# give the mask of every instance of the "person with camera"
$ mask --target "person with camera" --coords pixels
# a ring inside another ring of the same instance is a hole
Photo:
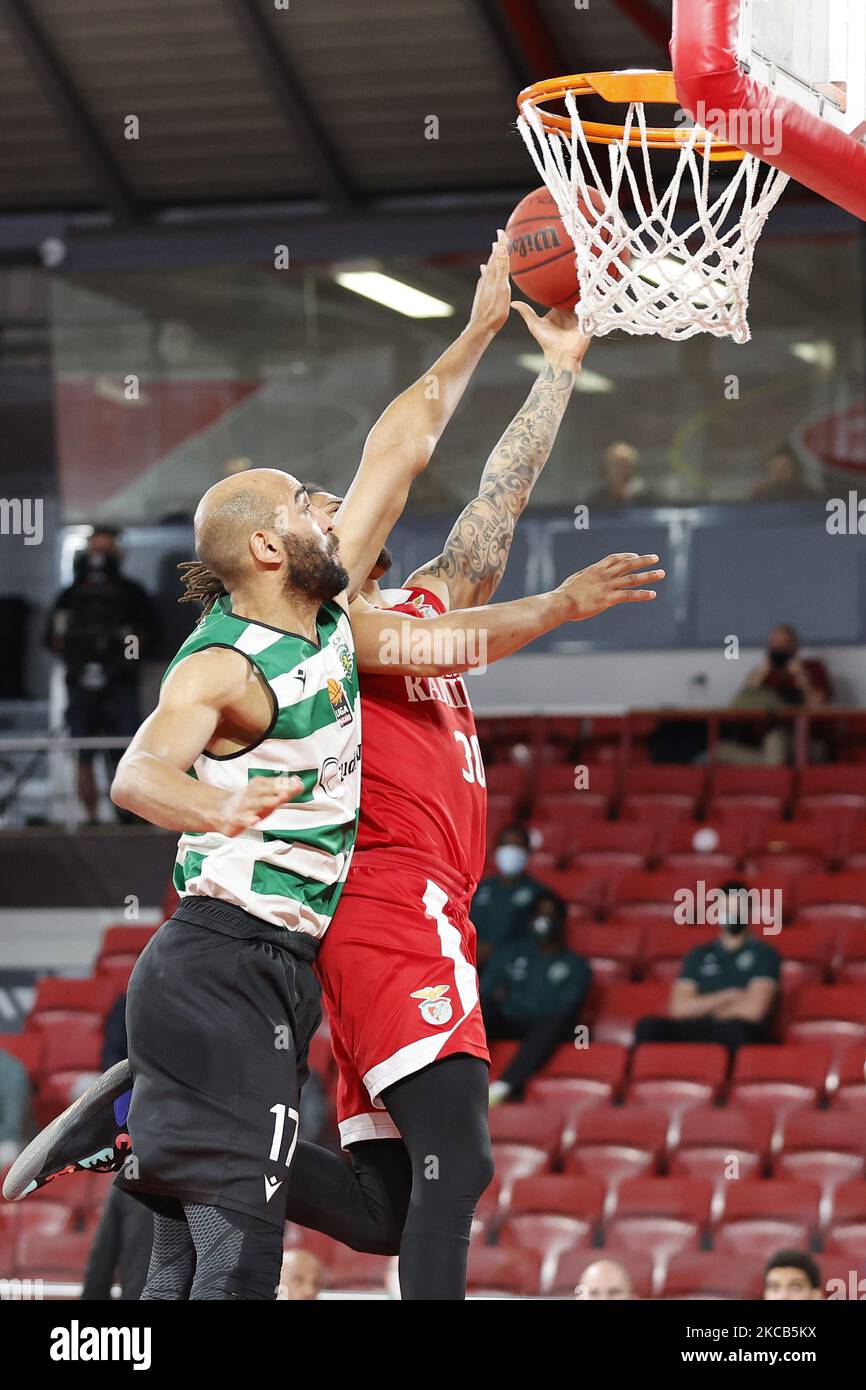
[[[716,751],[716,761],[725,764],[782,766],[790,761],[792,750],[791,722],[772,719],[772,711],[788,707],[820,708],[832,700],[832,686],[826,666],[820,659],[800,657],[799,634],[790,624],[779,624],[770,631],[763,657],[733,701],[732,708],[767,711],[768,720],[763,726],[741,723],[725,729]]]
[[[145,588],[122,573],[118,534],[113,528],[101,526],[93,529],[86,546],[75,557],[73,583],[59,594],[50,613],[47,628],[47,645],[66,665],[68,731],[72,738],[132,736],[140,722],[139,699],[140,657],[155,641],[158,629],[157,609]],[[94,772],[95,750],[82,750],[78,763],[78,789],[88,824],[97,824],[98,790]],[[122,749],[107,754],[112,774]]]

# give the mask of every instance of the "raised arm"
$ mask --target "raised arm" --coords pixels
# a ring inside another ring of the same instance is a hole
[[[265,694],[249,661],[232,649],[214,648],[190,655],[173,670],[163,684],[158,707],[141,726],[119,762],[110,793],[114,804],[168,830],[200,832],[215,831],[231,836],[251,827],[302,791],[302,783],[297,777],[254,778],[240,793],[205,785],[187,772],[213,739],[223,724],[242,740],[248,732],[250,743],[266,729],[270,715]]]
[[[402,513],[413,481],[426,467],[484,351],[509,315],[508,242],[501,233],[481,274],[467,327],[425,374],[387,407],[368,435],[358,470],[335,519],[343,562],[350,575],[349,594],[355,594],[365,582],[387,537]]]
[[[542,319],[527,304],[515,303],[512,307],[520,313],[544,353],[544,365],[525,402],[486,461],[477,495],[464,509],[452,529],[440,554],[416,570],[406,583],[429,588],[450,608],[487,603],[498,587],[505,570],[516,525],[525,508],[535,484],[550,455],[590,339],[580,332],[574,313],[552,310]]]
[[[614,554],[569,577],[554,591],[499,604],[456,611],[432,619],[415,618],[370,607],[362,598],[352,604],[351,617],[359,669],[381,673],[438,676],[485,668],[561,624],[590,618],[618,604],[652,601],[656,592],[640,586],[663,579],[665,571],[645,569],[659,560],[657,555]]]

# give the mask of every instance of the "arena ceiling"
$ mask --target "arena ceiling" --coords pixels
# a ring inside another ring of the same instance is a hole
[[[395,227],[395,245],[424,255],[426,225],[431,246],[456,250],[478,246],[478,227],[489,228],[535,180],[514,125],[516,92],[530,81],[558,73],[618,66],[666,66],[672,0],[596,0],[581,9],[576,0],[363,0],[106,0],[0,0],[0,257],[53,233],[68,238],[71,228],[135,235],[135,256],[156,262],[189,234],[214,238],[213,255],[229,254],[233,226],[273,215],[308,221],[312,235],[299,254],[337,255],[348,224],[356,224],[360,250],[387,251],[388,227]],[[111,260],[111,246],[103,239],[98,254]],[[140,236],[164,231],[162,243]]]

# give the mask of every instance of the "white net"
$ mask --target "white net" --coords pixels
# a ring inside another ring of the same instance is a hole
[[[712,136],[697,127],[683,127],[673,153],[663,156],[676,162],[673,175],[663,189],[657,190],[643,102],[629,105],[622,138],[609,145],[592,146],[586,137],[573,92],[564,96],[572,132],[546,131],[535,107],[525,102],[517,124],[534,162],[555,201],[564,224],[574,243],[581,296],[575,310],[583,332],[599,336],[618,329],[636,335],[654,334],[677,341],[703,332],[745,343],[750,337],[748,322],[749,287],[756,244],[768,216],[787,183],[789,176],[769,166],[763,179],[761,161],[747,154],[740,162],[713,163],[710,157]],[[631,225],[622,213],[621,194],[630,189],[635,214]],[[694,207],[678,207],[683,185],[693,192]],[[721,191],[710,173],[719,168],[731,174]],[[598,221],[590,222],[580,211],[579,197]],[[633,131],[641,143],[628,147]]]

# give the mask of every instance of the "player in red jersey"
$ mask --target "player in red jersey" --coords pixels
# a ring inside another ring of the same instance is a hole
[[[339,1074],[337,1101],[340,1134],[356,1165],[383,1162],[389,1173],[389,1220],[398,1220],[405,1202],[400,1248],[400,1285],[404,1299],[464,1297],[469,1236],[476,1203],[491,1179],[493,1169],[487,1124],[487,1047],[479,1000],[474,931],[468,911],[485,859],[486,778],[467,686],[463,678],[365,674],[361,682],[364,717],[361,809],[355,854],[340,906],[317,961]],[[429,616],[487,603],[501,582],[516,525],[553,445],[589,341],[578,330],[574,316],[554,313],[541,320],[526,305],[516,305],[545,354],[545,365],[526,402],[487,461],[477,496],[459,516],[440,555],[414,572],[399,590],[380,589],[383,561],[356,601],[402,614]],[[306,484],[315,506],[336,516],[341,501]]]

